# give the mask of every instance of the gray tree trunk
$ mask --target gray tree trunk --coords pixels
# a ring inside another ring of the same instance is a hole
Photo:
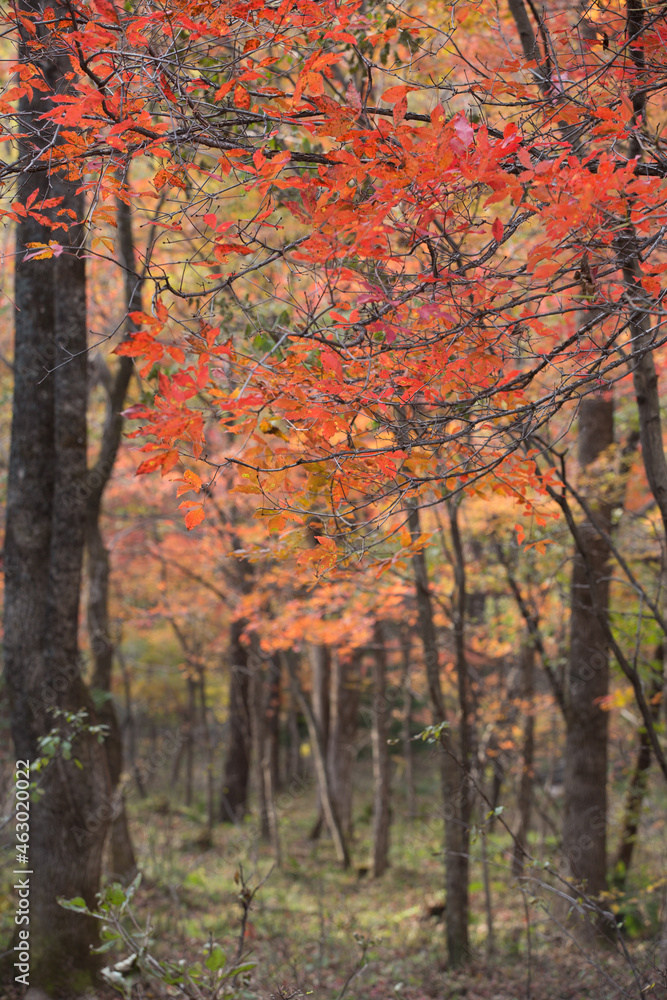
[[[312,674],[312,702],[313,712],[321,736],[326,765],[328,765],[328,753],[330,726],[330,695],[331,673],[331,653],[325,645],[310,645],[309,652]],[[317,816],[310,833],[310,839],[315,840],[319,839],[325,824],[324,810],[318,784],[317,803]]]
[[[205,667],[201,665],[199,671],[199,688],[202,735],[203,739],[206,775],[206,821],[205,842],[208,846],[212,844],[212,831],[215,820],[214,791],[214,770],[213,747],[207,700],[206,678]]]
[[[187,699],[187,720],[186,724],[187,734],[187,739],[185,747],[185,793],[184,800],[187,807],[191,806],[193,801],[194,787],[194,756],[197,721],[196,701],[197,689],[196,678],[189,675],[186,679]]]
[[[236,823],[242,820],[247,810],[248,787],[250,767],[251,733],[250,704],[250,675],[247,649],[241,641],[244,625],[244,621],[233,621],[231,628],[231,635],[229,655],[230,671],[229,732],[221,798],[220,818],[222,822]]]
[[[401,734],[402,738],[404,762],[404,775],[407,815],[410,820],[416,819],[416,801],[413,760],[412,733],[412,713],[413,697],[410,678],[411,670],[411,641],[409,632],[405,629],[401,634],[401,647],[403,666],[402,688],[403,692],[403,708]]]
[[[110,632],[109,605],[110,560],[100,526],[103,495],[112,474],[121,439],[123,423],[122,413],[133,369],[132,358],[121,357],[113,379],[102,361],[103,380],[108,393],[107,412],[97,461],[88,474],[87,491],[86,545],[88,589],[87,620],[93,663],[92,688],[105,696],[98,710],[100,721],[109,727],[105,748],[114,801],[110,845],[111,877],[127,883],[136,875],[137,865],[128,825],[123,794],[117,792],[123,768],[122,734],[111,692],[114,645]],[[119,200],[117,210],[118,255],[124,274],[126,312],[140,308],[140,283],[135,275],[135,259],[129,207]],[[128,316],[125,326],[128,334],[137,328]]]
[[[637,840],[644,797],[646,792],[652,756],[651,740],[644,726],[638,731],[635,763],[626,793],[622,830],[612,873],[614,888],[624,891],[629,869],[632,861]],[[658,722],[662,684],[662,678],[654,678],[648,692],[654,721]]]
[[[359,685],[360,655],[356,654],[352,659],[344,659],[335,653],[332,657],[331,680],[330,729],[328,749],[328,767],[333,797],[344,835],[348,840],[352,833],[352,773],[356,758],[356,748],[355,744],[359,698]]]
[[[563,850],[572,878],[585,883],[587,894],[594,897],[606,890],[607,763],[608,713],[601,709],[599,700],[608,693],[609,664],[607,634],[600,614],[608,615],[609,593],[608,545],[588,520],[578,526],[582,551],[575,552],[571,582],[570,648],[565,696],[566,726]],[[587,469],[614,441],[613,400],[590,395],[581,401],[579,413],[579,463],[583,479]],[[597,524],[608,533],[611,527],[611,506],[601,498],[595,499],[593,487],[584,481],[579,486],[579,492],[586,496],[592,506]]]
[[[291,651],[286,651],[285,662],[289,673],[292,691],[298,700],[306,719],[310,738],[314,764],[323,816],[332,838],[337,859],[344,868],[349,868],[350,858],[346,840],[341,827],[332,793],[328,770],[326,766],[326,753],[322,733],[312,705],[304,693],[299,682],[296,659]]]
[[[383,875],[389,864],[390,826],[390,760],[387,742],[390,712],[386,697],[386,684],[387,662],[383,631],[380,622],[375,622],[374,633],[372,723],[371,729],[374,785],[373,802],[372,874],[374,878]]]
[[[442,753],[440,757],[444,826],[446,904],[445,909],[445,929],[449,964],[454,967],[465,962],[469,954],[467,857],[463,859],[464,842],[462,816],[467,790],[463,788],[464,778],[456,752],[455,742],[449,729],[444,729],[441,738]],[[413,555],[413,565],[420,631],[424,649],[424,654],[434,725],[439,725],[447,719],[440,678],[439,658],[426,561],[424,553],[422,549]],[[413,506],[409,511],[409,525],[412,539],[420,537],[419,511]]]
[[[253,781],[257,797],[257,808],[260,824],[260,837],[267,842],[271,835],[266,795],[266,784],[264,774],[265,761],[264,756],[267,745],[267,704],[265,666],[257,652],[250,652],[250,661],[252,665],[250,687],[250,695],[252,719],[251,724],[252,745],[251,756],[253,764]]]
[[[514,876],[522,875],[526,854],[532,807],[534,779],[534,717],[533,712],[535,648],[532,636],[529,634],[524,641],[520,652],[521,684],[520,696],[523,704],[524,725],[521,770],[518,793],[518,802],[519,822],[515,835],[512,868]]]

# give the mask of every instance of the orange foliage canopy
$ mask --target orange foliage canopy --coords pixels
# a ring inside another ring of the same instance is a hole
[[[91,193],[91,234],[107,241],[112,198],[129,198],[128,168],[142,193],[137,212],[154,203],[154,225],[163,236],[147,248],[144,268],[154,287],[150,313],[132,314],[141,329],[116,352],[136,357],[142,375],[156,379],[154,399],[131,408],[148,452],[138,471],[168,473],[182,460],[198,467],[180,479],[187,527],[203,520],[210,481],[231,464],[241,471],[235,490],[255,496],[273,531],[317,515],[316,552],[322,569],[336,560],[336,536],[396,528],[395,515],[425,495],[439,499],[461,491],[514,498],[529,509],[545,487],[535,463],[544,424],[588,392],[606,390],[626,376],[628,355],[664,342],[660,320],[651,327],[650,342],[638,348],[629,331],[634,315],[658,316],[664,287],[667,164],[657,123],[664,119],[667,25],[665,10],[603,0],[584,8],[554,0],[539,23],[522,0],[499,6],[486,0],[439,6],[420,0],[398,7],[390,0],[364,8],[359,0],[149,0],[123,5],[107,0],[72,0],[66,4],[25,6],[5,18],[29,51],[2,95],[3,139],[14,141],[21,126],[13,102],[49,88],[39,68],[43,48],[67,53],[72,69],[68,93],[44,94],[44,118],[59,125],[53,149],[0,167],[5,185],[27,168],[66,172]],[[68,221],[21,200],[20,192],[3,213],[14,220],[26,212],[47,220],[55,238],[31,249],[36,254],[59,253],[58,227]]]

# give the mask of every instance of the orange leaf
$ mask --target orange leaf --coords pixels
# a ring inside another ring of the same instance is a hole
[[[389,87],[382,95],[382,100],[388,103],[396,103],[404,99],[407,94],[418,89],[419,88],[402,85]]]
[[[246,89],[239,84],[234,88],[234,102],[237,107],[246,110],[250,108],[250,95]]]
[[[184,473],[184,479],[189,483],[190,483],[193,490],[198,493],[202,486],[202,480],[197,474],[187,468]]]
[[[393,113],[394,126],[398,128],[401,123],[405,118],[407,111],[407,98],[405,96],[395,103]]]
[[[173,469],[179,460],[179,454],[176,449],[172,449],[165,455],[162,467],[162,474],[163,476]]]
[[[203,505],[190,510],[188,512],[185,516],[185,525],[189,532],[204,520],[205,516]]]

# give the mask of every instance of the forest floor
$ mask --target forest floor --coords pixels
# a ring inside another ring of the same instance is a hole
[[[365,869],[370,851],[370,808],[355,813],[354,867],[344,873],[336,863],[330,838],[308,839],[314,821],[313,794],[285,794],[278,800],[282,858],[278,868],[270,846],[262,843],[252,818],[239,827],[215,826],[212,847],[202,842],[203,802],[195,808],[174,807],[164,795],[133,803],[130,816],[145,879],[139,895],[142,915],[150,913],[163,952],[192,960],[211,939],[219,943],[231,961],[237,947],[241,910],[235,876],[240,867],[251,888],[268,875],[252,903],[244,948],[257,965],[241,995],[248,1000],[268,1000],[297,991],[320,1000],[455,1000],[570,1000],[655,997],[667,1000],[667,984],[654,967],[654,938],[661,919],[663,879],[651,886],[646,872],[656,870],[657,856],[651,858],[650,814],[646,819],[646,845],[638,856],[634,886],[622,905],[628,933],[611,945],[595,944],[577,924],[568,923],[566,906],[553,891],[557,886],[544,864],[556,847],[548,822],[540,823],[531,849],[543,866],[529,868],[522,883],[510,876],[511,839],[498,823],[492,833],[477,831],[471,849],[471,963],[462,971],[446,970],[444,927],[436,912],[443,901],[441,831],[426,769],[423,775],[417,820],[409,821],[399,814],[401,803],[397,796],[392,833],[391,867],[382,879],[372,880]],[[488,913],[492,917],[494,946],[489,955]],[[483,848],[487,857],[487,886],[484,879]]]
[[[622,904],[628,933],[612,945],[594,944],[566,915],[545,862],[556,849],[549,820],[540,821],[530,849],[542,864],[528,869],[522,883],[510,876],[511,839],[497,822],[494,832],[475,832],[471,849],[471,962],[461,971],[446,969],[444,927],[436,912],[443,899],[441,828],[434,801],[437,783],[425,767],[420,773],[417,819],[410,821],[402,816],[400,795],[395,798],[390,869],[382,879],[372,880],[365,869],[370,850],[370,809],[362,806],[355,812],[354,866],[344,873],[336,863],[330,838],[308,839],[315,818],[311,783],[278,799],[282,862],[277,866],[270,846],[261,842],[252,817],[239,826],[215,826],[211,844],[206,844],[203,801],[189,808],[179,804],[173,789],[153,790],[145,800],[130,793],[129,818],[142,875],[135,908],[140,921],[152,920],[155,956],[172,960],[202,961],[207,944],[217,941],[231,962],[236,951],[240,926],[239,883],[234,879],[240,869],[251,888],[266,877],[252,904],[243,951],[256,965],[247,984],[239,987],[238,1000],[264,1000],[308,996],[316,1000],[545,1000],[619,1000],[623,997],[667,999],[667,984],[654,967],[655,935],[662,918],[664,879],[657,878],[664,848],[650,813],[646,816],[631,895]],[[175,995],[163,987],[137,985],[131,1000],[146,1000]],[[492,916],[494,947],[489,955],[488,913]],[[486,851],[488,884],[484,883],[483,847]],[[96,1000],[118,995],[97,991]],[[0,906],[3,941],[6,928]]]

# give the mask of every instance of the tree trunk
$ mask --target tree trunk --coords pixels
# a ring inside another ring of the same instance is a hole
[[[260,760],[261,772],[259,776],[263,791],[262,835],[270,840],[278,868],[281,864],[281,851],[275,798],[279,790],[279,773],[280,714],[281,692],[281,667],[277,656],[271,656],[268,661],[264,689],[263,708],[263,741],[259,749],[258,759]]]
[[[38,758],[37,740],[55,725],[49,706],[75,713],[83,708],[95,722],[92,702],[81,676],[78,629],[85,524],[87,364],[86,293],[82,227],[71,222],[67,231],[49,229],[29,216],[18,223],[15,283],[15,370],[5,538],[5,670],[16,759],[33,760]],[[41,797],[33,799],[30,826],[30,903],[31,985],[54,995],[75,996],[96,971],[100,961],[89,949],[99,943],[97,922],[60,908],[56,898],[82,896],[92,908],[99,888],[103,847],[108,825],[109,778],[103,746],[84,730],[76,741],[74,754],[83,767],[58,757],[44,774]],[[34,162],[45,147],[57,141],[52,125],[40,119],[51,107],[51,94],[67,89],[62,75],[71,69],[69,61],[57,54],[40,60],[40,75],[49,90],[19,101],[22,125],[18,156]],[[83,198],[74,193],[79,184],[30,170],[21,179],[21,200],[35,197],[35,207],[47,215],[51,210],[41,208],[42,198],[62,197],[56,211],[69,210],[79,219],[84,215]],[[32,242],[46,243],[55,237],[65,248],[58,258],[26,261],[26,245]],[[42,7],[24,2],[18,6],[30,17]],[[22,41],[18,59],[28,61],[28,50]]]
[[[268,746],[265,750],[265,755],[268,751],[268,765],[270,769],[271,783],[274,797],[280,790],[280,721],[282,696],[281,691],[281,665],[277,656],[271,656],[268,661],[265,712],[266,724],[266,738]]]
[[[186,680],[187,690],[187,740],[185,750],[186,773],[185,778],[185,806],[190,807],[193,801],[194,783],[194,756],[196,725],[196,682],[193,676],[188,676]]]
[[[464,554],[458,519],[458,504],[451,501],[448,506],[454,557],[455,594],[452,603],[452,621],[455,645],[459,717],[459,742],[458,751],[459,781],[457,817],[459,846],[458,856],[453,859],[454,871],[455,900],[453,906],[455,913],[453,919],[459,938],[463,937],[461,928],[466,927],[465,937],[466,941],[469,915],[469,875],[470,827],[472,804],[473,715],[468,666],[465,648],[465,633],[467,604],[466,571]]]
[[[412,709],[413,699],[410,679],[411,667],[411,640],[409,632],[406,628],[401,634],[401,648],[403,663],[402,689],[403,693],[403,709],[401,731],[404,761],[404,775],[407,813],[408,819],[412,821],[416,818],[416,803],[413,759],[412,734]]]
[[[264,707],[264,741],[261,754],[264,797],[268,834],[278,868],[282,863],[277,810],[275,800],[279,790],[279,775],[280,714],[281,698],[281,663],[276,655],[269,657],[267,672]]]
[[[97,700],[99,721],[109,727],[104,744],[111,785],[113,809],[110,849],[110,875],[114,879],[129,883],[137,873],[136,859],[129,835],[123,794],[118,789],[123,767],[122,738],[120,725],[110,689],[113,657],[113,645],[109,632],[108,607],[109,572],[109,556],[99,528],[99,503],[91,506],[89,497],[86,531],[88,590],[87,620],[93,664],[92,689],[101,695]]]
[[[332,657],[330,717],[330,733],[328,749],[328,767],[333,797],[344,835],[348,840],[352,833],[352,772],[356,757],[355,739],[356,735],[359,694],[358,680],[360,664],[360,654],[355,654],[352,659],[344,659],[335,653]]]
[[[462,790],[462,773],[454,751],[454,740],[446,727],[441,734],[442,753],[440,758],[443,811],[445,822],[445,879],[446,893],[445,926],[449,964],[454,967],[463,963],[469,955],[468,918],[468,881],[462,877],[465,866],[461,865],[463,841],[462,835],[461,810],[465,794]],[[425,554],[421,549],[412,556],[415,581],[416,597],[434,725],[438,725],[447,720],[440,679],[438,650]],[[420,536],[419,513],[415,506],[409,509],[409,526],[412,538],[416,541]]]
[[[250,720],[250,673],[248,665],[248,651],[241,641],[245,623],[241,621],[233,621],[231,628],[231,636],[229,656],[230,667],[229,732],[221,798],[220,818],[222,822],[238,823],[242,820],[247,810],[248,786],[250,766],[251,729]]]
[[[146,798],[146,792],[137,762],[136,743],[137,738],[136,727],[136,722],[133,711],[131,681],[127,664],[120,649],[120,643],[116,651],[116,655],[121,665],[123,684],[125,715],[122,728],[127,732],[127,746],[132,774],[136,782],[139,793],[142,799]]]
[[[532,638],[529,634],[521,647],[521,692],[522,712],[525,720],[524,725],[521,772],[518,793],[519,824],[515,835],[512,868],[513,873],[517,878],[523,872],[532,807],[534,776],[534,716],[533,712],[535,647]]]
[[[212,833],[214,822],[214,786],[213,777],[214,769],[213,750],[207,703],[206,682],[205,670],[202,665],[199,672],[199,683],[201,722],[204,746],[206,777],[206,844],[212,844]]]
[[[132,358],[120,357],[113,380],[103,360],[101,364],[108,396],[107,411],[97,462],[88,472],[86,537],[88,591],[87,622],[93,661],[92,689],[103,693],[98,712],[101,721],[110,727],[105,746],[114,802],[111,837],[110,865],[112,878],[128,883],[136,876],[137,866],[126,817],[124,795],[117,791],[123,768],[122,734],[111,692],[111,681],[114,651],[109,624],[109,593],[110,565],[109,554],[104,542],[100,525],[103,495],[112,474],[121,439],[123,423],[122,413],[133,369]],[[135,277],[135,256],[129,206],[119,200],[117,204],[118,256],[124,272],[126,318],[126,334],[130,334],[138,328],[129,317],[130,310],[141,308],[140,285]]]
[[[289,749],[285,759],[285,784],[288,788],[291,781],[300,777],[302,772],[301,755],[301,735],[299,731],[298,716],[298,705],[294,693],[290,690],[289,697],[287,723],[289,743]]]
[[[389,864],[390,822],[390,760],[387,742],[390,712],[386,700],[386,683],[387,663],[383,632],[380,622],[376,622],[374,629],[372,731],[371,729],[374,786],[373,807],[372,877],[379,877],[384,874]]]
[[[640,727],[637,738],[637,752],[633,771],[626,794],[623,827],[612,874],[613,882],[616,889],[624,890],[628,872],[630,868],[638,833],[643,801],[645,795],[652,756],[651,741],[645,727]],[[658,721],[662,683],[662,677],[658,682],[655,678],[648,693],[654,721]]]
[[[252,723],[251,727],[252,739],[251,757],[253,762],[253,781],[257,797],[257,809],[259,817],[260,836],[265,842],[270,839],[270,829],[266,795],[266,786],[264,774],[265,761],[264,756],[267,745],[267,705],[268,697],[265,690],[267,686],[263,662],[254,651],[250,656],[252,665],[250,687],[250,694],[252,709]]]
[[[608,546],[591,522],[587,521],[578,527],[583,553],[577,550],[574,559],[571,584],[570,648],[566,693],[565,799],[564,803],[563,850],[572,877],[585,883],[587,895],[595,897],[606,890],[607,745],[608,713],[601,709],[599,699],[607,695],[609,670],[607,634],[599,614],[608,615],[609,591]],[[579,414],[579,464],[583,473],[614,441],[613,401],[599,396],[590,396],[581,400]],[[594,508],[596,521],[608,533],[611,527],[611,506],[599,498]],[[584,486],[578,492],[591,494]]]
[[[313,711],[321,736],[326,765],[328,759],[328,754],[330,723],[330,694],[331,672],[331,659],[329,651],[325,645],[311,645],[310,650],[310,660],[312,672],[312,699]],[[325,821],[324,813],[318,786],[317,803],[317,817],[309,836],[311,840],[316,840],[320,837]]]
[[[262,761],[262,773],[270,843],[275,857],[275,863],[279,869],[282,865],[282,858],[279,832],[278,815],[275,802],[276,792],[273,782],[272,770],[270,760],[270,748],[268,738],[265,742],[264,755]]]
[[[345,869],[349,867],[350,859],[346,841],[340,823],[331,791],[329,776],[326,765],[326,756],[322,734],[312,705],[302,691],[297,674],[297,667],[293,653],[286,651],[285,657],[292,689],[301,706],[307,722],[313,755],[320,799],[324,818],[332,838],[337,859]]]

